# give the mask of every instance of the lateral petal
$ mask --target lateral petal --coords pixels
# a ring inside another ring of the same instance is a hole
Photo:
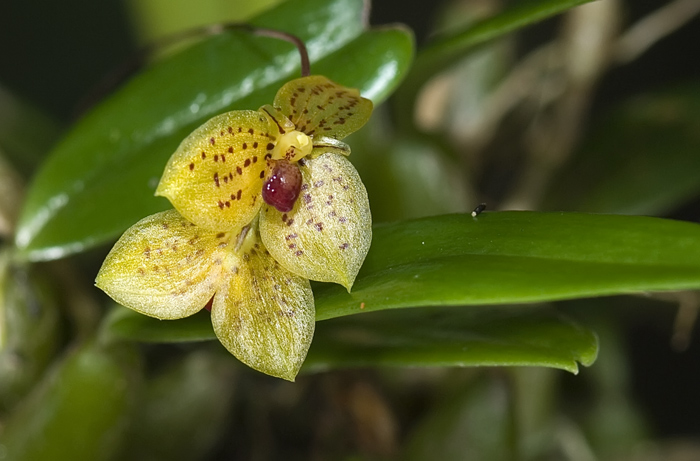
[[[326,153],[314,159],[307,159],[301,169],[303,181],[300,196],[291,212],[283,213],[264,203],[261,214],[260,231],[263,242],[276,260],[289,271],[312,280],[338,283],[350,289],[369,249],[372,235],[371,216],[366,190],[357,172],[350,162],[343,156],[332,153]]]
[[[373,107],[371,100],[361,97],[358,90],[342,86],[323,76],[316,75],[292,80],[284,85],[278,92],[274,101],[274,105],[293,122],[297,129],[309,135],[318,135],[341,139],[362,127],[369,120]]]
[[[192,224],[173,209],[152,215],[138,222],[124,233],[107,256],[96,278],[96,285],[117,302],[138,312],[161,319],[175,319],[189,316],[202,309],[214,294],[220,281],[221,269],[230,237],[229,233],[208,232]]]
[[[315,313],[313,295],[308,281],[287,271],[272,258],[259,241],[259,236],[253,236],[255,245],[240,253],[232,253],[228,261],[226,279],[215,296],[211,312],[214,330],[221,343],[235,356],[245,364],[266,374],[293,381],[302,365],[312,340],[315,324]]]
[[[262,201],[261,192],[266,166],[266,160],[270,157],[279,134],[277,125],[271,122],[267,115],[259,111],[232,111],[215,117],[206,122],[184,139],[167,164],[155,194],[168,198],[176,209],[186,218],[199,226],[212,230],[236,230],[249,223],[258,212]]]

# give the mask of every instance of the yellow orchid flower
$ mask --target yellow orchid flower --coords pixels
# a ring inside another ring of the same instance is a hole
[[[350,290],[371,243],[371,218],[366,191],[353,165],[345,158],[351,151],[340,139],[360,128],[369,118],[373,105],[356,90],[343,87],[322,76],[308,76],[288,82],[277,93],[274,103],[253,111],[232,111],[210,119],[186,138],[167,163],[156,194],[168,198],[176,209],[149,216],[128,229],[109,253],[97,277],[95,284],[120,304],[159,319],[178,319],[197,313],[213,298],[211,316],[215,333],[223,345],[240,360],[256,370],[293,381],[306,356],[313,335],[315,311],[309,280],[340,283]]]

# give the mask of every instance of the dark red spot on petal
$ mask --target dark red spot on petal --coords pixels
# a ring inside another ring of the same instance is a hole
[[[233,148],[232,146],[228,148],[228,152],[231,153],[233,153]]]
[[[190,163],[189,168],[191,170],[193,170],[195,166],[194,163]]]
[[[268,143],[266,147],[267,150],[269,151],[274,149],[274,144],[272,143]]]
[[[206,153],[203,151],[201,154],[201,158],[204,159],[206,159]]]
[[[215,138],[213,137],[211,138],[210,139],[210,143],[213,145],[215,145]]]
[[[247,159],[246,159],[244,163],[244,167],[248,167],[251,163],[251,159],[249,158]]]

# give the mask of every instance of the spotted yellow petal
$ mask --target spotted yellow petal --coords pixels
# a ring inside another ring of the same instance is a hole
[[[214,330],[221,343],[235,356],[244,363],[257,370],[270,375],[293,381],[303,363],[312,340],[315,323],[315,313],[313,295],[308,281],[285,270],[272,258],[262,245],[257,234],[248,238],[254,244],[239,252],[230,254],[226,266],[226,277],[222,286],[215,296],[211,312]]]
[[[262,201],[261,193],[266,167],[266,160],[270,158],[279,134],[277,126],[261,111],[233,111],[214,117],[195,130],[182,142],[167,164],[156,193],[169,199],[175,208],[185,217],[199,226],[212,230],[236,230],[249,223],[258,213]]]
[[[338,283],[350,289],[369,249],[371,241],[371,215],[366,191],[357,172],[350,162],[343,156],[332,153],[326,153],[314,159],[307,159],[301,167],[303,182],[300,195],[292,211],[283,214],[270,205],[263,204],[260,223],[260,232],[264,243],[274,258],[291,272],[312,280]]]
[[[279,90],[273,104],[294,123],[296,129],[309,135],[331,137],[337,139],[341,139],[362,127],[368,120],[371,114],[373,106],[371,101],[361,97],[358,90],[344,87],[322,76],[311,76],[293,80],[287,83]]]
[[[202,309],[214,294],[218,285],[230,235],[226,233],[208,232],[189,222],[173,209],[147,217],[127,230],[111,250],[97,276],[96,285],[119,303],[144,314],[161,319],[176,319],[191,315]]]

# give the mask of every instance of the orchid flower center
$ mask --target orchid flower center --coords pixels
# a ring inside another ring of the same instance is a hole
[[[290,162],[296,162],[311,153],[313,146],[311,138],[303,132],[294,130],[281,135],[272,153],[272,159],[277,160],[286,160]]]

